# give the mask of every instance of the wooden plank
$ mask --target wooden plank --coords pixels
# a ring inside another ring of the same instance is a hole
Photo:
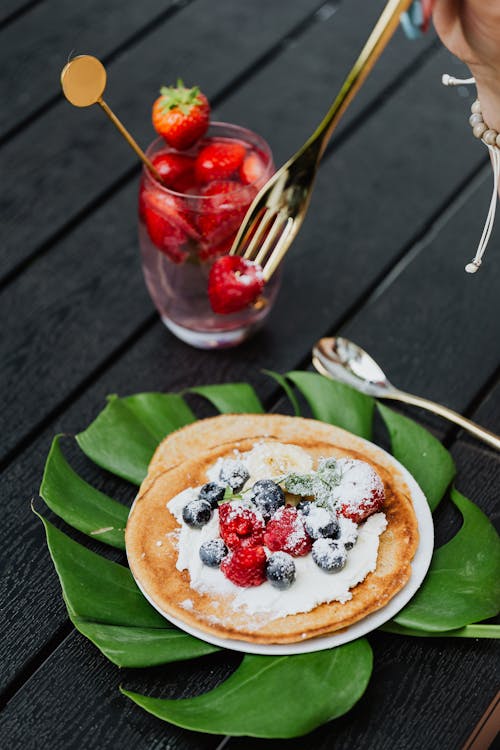
[[[449,147],[443,150],[440,140],[429,140],[433,118],[441,114],[441,105],[427,84],[436,77],[447,59],[443,56],[431,60],[412,81],[322,166],[308,220],[287,261],[283,292],[272,318],[273,329],[281,336],[288,336],[288,362],[297,362],[320,336],[353,305],[360,302],[384,268],[388,267],[462,179],[483,154],[456,125],[458,102],[446,109]],[[132,184],[60,242],[55,250],[39,259],[5,291],[0,302],[0,314],[8,323],[4,358],[1,368],[4,420],[9,433],[3,442],[3,455],[79,385],[88,374],[101,365],[142,323],[150,312],[136,260],[134,189]],[[286,99],[297,86],[297,78],[284,76],[287,69],[295,74],[303,51],[315,43],[317,34],[325,35],[322,26],[315,26],[302,41],[269,66],[269,77],[285,81],[279,93]],[[235,118],[238,111],[250,112],[264,82],[259,79],[250,81],[235,105],[231,96],[218,110],[219,117]],[[296,119],[284,121],[279,139],[273,138],[279,150],[290,146],[297,129]],[[408,141],[423,139],[434,167],[423,167],[415,151],[407,148]],[[429,119],[425,125],[415,120],[411,105],[418,94]],[[274,114],[261,111],[262,119],[254,121],[260,132],[272,131]],[[304,299],[300,321],[291,322],[288,308],[294,299]],[[380,81],[373,79],[365,102],[380,96]],[[59,389],[52,388],[57,367],[65,372]],[[400,130],[388,133],[385,122],[400,122]],[[315,305],[309,304],[304,291],[314,288]],[[365,153],[365,143],[377,143],[377,148]],[[454,159],[454,149],[462,149],[463,160]],[[18,376],[20,366],[27,375],[20,383]],[[323,206],[334,206],[334,211],[325,210]],[[419,204],[418,216],[413,206]]]
[[[282,371],[294,367],[305,352],[308,338],[312,342],[315,328],[308,322],[306,330],[289,334],[284,341],[282,333],[287,323],[286,317],[293,297],[288,297],[275,312],[282,318],[238,350],[222,352],[217,354],[196,352],[172,338],[159,322],[112,367],[104,371],[97,380],[65,414],[50,424],[34,444],[20,456],[2,476],[0,484],[5,509],[4,522],[0,530],[0,552],[5,568],[3,580],[6,588],[5,623],[8,630],[15,624],[19,650],[11,650],[7,638],[0,638],[0,650],[5,643],[3,676],[6,681],[13,679],[23,664],[36,656],[49,636],[65,622],[65,613],[57,592],[58,588],[43,543],[43,535],[38,523],[28,512],[27,503],[19,501],[36,493],[51,436],[59,431],[77,432],[90,422],[102,405],[106,394],[112,392],[124,394],[145,390],[180,389],[190,385],[228,380],[247,380],[258,387],[260,393],[269,400],[274,386],[260,373],[259,368],[269,366]],[[75,463],[76,468],[85,470],[89,479],[101,489],[115,494],[114,484],[105,484],[99,474],[89,474],[87,463],[80,458]],[[428,377],[426,366],[427,350],[421,349],[421,358],[418,363],[419,370]],[[24,581],[33,579],[37,574],[39,582],[36,589],[24,586]],[[132,496],[120,486],[117,497],[130,500]],[[436,379],[435,386],[444,374],[430,367]],[[65,360],[63,375],[68,372],[68,360],[74,356]],[[86,340],[82,343],[88,354],[90,345]],[[471,202],[470,211],[473,216],[476,208]],[[476,377],[476,388],[482,381]],[[128,305],[133,310],[133,300]],[[497,283],[493,275],[492,284]]]
[[[409,217],[398,203],[397,210],[403,212],[396,229],[384,251],[388,254],[376,258],[372,269],[368,273],[366,259],[360,257],[354,273],[348,273],[346,283],[332,295],[332,286],[328,278],[323,282],[314,271],[308,282],[302,282],[305,287],[321,282],[316,298],[318,307],[313,308],[304,301],[302,321],[294,322],[295,329],[290,328],[289,308],[292,300],[300,299],[304,292],[299,280],[305,253],[309,247],[319,247],[311,242],[312,237],[333,237],[334,257],[329,260],[330,249],[323,246],[320,262],[337,264],[345,261],[343,248],[345,225],[337,226],[338,218],[329,214],[323,220],[317,211],[315,217],[308,222],[300,241],[291,256],[285,292],[274,314],[274,323],[256,339],[238,351],[221,353],[216,357],[212,354],[197,354],[170,337],[159,324],[115,367],[105,371],[94,387],[58,425],[52,423],[43,437],[5,476],[13,522],[18,523],[18,512],[27,520],[18,535],[33,540],[27,556],[20,547],[19,555],[12,559],[6,581],[27,580],[36,571],[51,569],[40,561],[46,557],[35,522],[19,504],[19,486],[31,485],[31,490],[36,490],[50,434],[60,428],[71,429],[78,418],[78,429],[95,415],[106,392],[117,391],[124,393],[151,388],[178,388],[186,385],[212,381],[243,378],[262,386],[263,395],[271,394],[271,386],[263,386],[263,378],[256,369],[249,372],[245,363],[251,361],[257,369],[261,364],[282,369],[295,366],[317,334],[324,333],[318,328],[318,309],[323,313],[325,330],[342,312],[349,303],[364,293],[358,284],[363,270],[363,279],[368,284],[376,278],[381,260],[387,262],[409,236]],[[78,276],[67,268],[54,285],[65,289],[65,293],[54,307],[63,324],[71,310],[71,301],[75,298],[78,288],[83,289],[81,309],[93,311],[85,324],[91,327],[111,313],[122,329],[121,344],[145,318],[129,321],[133,295],[138,294],[139,286],[126,287],[128,274],[118,282],[111,272],[116,268],[116,255],[110,252],[106,274],[101,266],[88,275],[80,259],[87,242],[74,243],[78,251],[71,260],[70,269],[78,268],[82,275]],[[40,575],[40,580],[49,587],[37,599],[35,591],[23,592],[18,586],[10,597],[22,647],[13,657],[25,663],[36,654],[48,637],[65,620],[61,608],[57,609],[57,586],[52,578]],[[348,179],[354,179],[370,195],[377,191],[380,199],[385,200],[379,185],[384,184],[386,202],[393,196],[393,189],[380,178],[389,149],[381,149],[381,159],[368,182],[361,180],[366,170],[354,157],[366,143],[383,132],[382,124],[375,126],[367,122],[367,130],[336,154],[335,161],[343,161],[345,168],[339,175],[344,189]],[[64,352],[61,380],[58,384],[58,397],[52,404],[59,404],[62,393],[71,394],[71,387],[81,380],[71,380],[92,358],[91,341],[87,345],[84,358],[78,359],[84,347],[73,348],[70,339],[79,340],[75,328],[66,330],[60,324],[57,334],[50,334],[39,350],[46,353],[59,341],[59,351],[54,361]],[[398,118],[402,123],[416,92],[425,87],[425,82],[435,77],[439,68],[437,61],[416,78],[408,95],[389,103],[383,117]],[[434,201],[445,198],[450,187],[447,179],[437,180],[437,193],[429,195],[425,172],[421,174],[415,185],[416,194],[423,193],[423,210],[430,211]],[[360,226],[359,217],[349,215],[353,197],[351,192],[339,204],[340,216],[350,218],[350,232],[357,233],[358,247],[362,248],[365,240],[365,226]],[[97,247],[99,257],[111,244],[103,232],[108,231],[115,237],[117,223],[111,214],[104,213],[101,219],[95,214],[92,222],[101,221],[102,245]],[[109,318],[100,328],[100,347],[111,354],[117,341],[115,323],[111,327]],[[28,285],[30,293],[17,299],[26,299],[26,309],[34,301],[32,296],[55,272],[54,265]],[[334,204],[335,191],[330,187],[331,174],[326,163],[319,187],[328,205]],[[122,306],[116,311],[115,303],[99,308],[97,300],[104,300],[109,291],[106,282],[114,288],[121,287]],[[377,211],[371,219],[370,232],[378,236],[385,227],[385,218]],[[453,118],[450,113],[450,146],[462,144],[462,132],[453,135]],[[50,367],[43,376],[51,383],[56,370]],[[133,256],[126,253],[122,261],[126,267],[133,263]],[[8,525],[5,529],[7,539],[18,538]],[[42,294],[35,305],[39,317],[43,307]],[[452,173],[452,182],[460,179],[461,170],[457,167]],[[38,408],[39,395],[24,411]],[[31,335],[40,334],[40,329],[31,323]],[[443,169],[447,161],[439,162],[439,152],[432,153]],[[33,622],[43,623],[33,636]],[[26,592],[30,601],[23,608],[22,603]],[[293,58],[290,52],[285,62],[288,68]],[[76,368],[72,371],[68,369],[76,356]],[[88,290],[95,288],[96,297],[89,297]],[[433,100],[422,97],[421,104],[429,104]],[[415,137],[415,131],[405,131],[407,137]],[[29,413],[29,424],[34,425],[33,413]],[[43,397],[50,400],[51,394],[46,390]],[[75,286],[68,288],[68,277]],[[3,549],[7,556],[9,548],[6,544]],[[12,611],[6,619],[12,623]],[[402,145],[402,139],[391,144]],[[24,307],[17,302],[17,311]],[[286,347],[282,333],[286,332]],[[69,371],[69,383],[64,379]],[[170,364],[175,361],[175,372]],[[20,573],[26,570],[27,578]],[[54,298],[54,291],[47,290]],[[249,88],[249,100],[253,96]],[[396,168],[392,165],[392,177]],[[38,359],[34,366],[40,367]]]
[[[24,14],[29,12],[44,0],[3,0],[0,10],[0,28],[7,26],[11,23],[14,22]]]
[[[8,132],[16,131],[17,126],[60,95],[60,73],[69,55],[87,53],[106,58],[116,47],[123,44],[156,16],[177,6],[174,0],[170,0],[160,9],[156,0],[146,0],[140,3],[121,3],[117,0],[87,0],[77,3],[69,3],[64,0],[53,0],[49,3],[42,3],[7,27],[2,34],[3,70],[3,94],[9,105],[2,108],[0,115],[0,142]]]
[[[32,692],[32,705],[26,705],[24,690],[13,699],[0,716],[0,730],[3,742],[10,742],[13,748],[24,747],[29,749],[48,745],[55,750],[66,750],[70,747],[95,748],[171,748],[175,750],[208,750],[216,747],[219,741],[217,736],[196,734],[168,725],[138,709],[133,703],[118,692],[118,685],[123,684],[138,690],[145,689],[152,684],[166,697],[185,696],[208,689],[217,681],[226,676],[238,662],[238,658],[229,658],[226,653],[186,663],[180,663],[151,670],[117,670],[76,632],[54,654],[50,662],[57,671],[57,678],[49,682],[44,668],[31,679],[25,689]],[[38,712],[43,703],[43,716]]]
[[[131,185],[87,221],[77,233],[69,236],[53,255],[32,266],[3,298],[4,309],[16,338],[4,360],[7,378],[17,404],[12,411],[10,438],[19,437],[28,425],[32,427],[60,403],[63,396],[71,399],[71,391],[90,375],[93,366],[104,367],[104,361],[143,325],[151,311],[137,264],[136,240],[134,231],[135,187]],[[44,643],[66,620],[59,596],[54,596],[54,580],[40,575],[39,591],[19,587],[21,567],[30,579],[39,569],[34,548],[44,549],[39,527],[24,505],[19,505],[19,485],[30,487],[27,494],[36,493],[51,435],[57,430],[70,428],[70,423],[83,427],[101,407],[104,394],[114,391],[128,392],[147,389],[181,388],[189,382],[193,384],[218,380],[224,371],[227,379],[247,378],[246,368],[234,366],[244,350],[221,354],[220,366],[211,354],[199,354],[199,366],[193,366],[197,354],[175,340],[158,323],[139,351],[139,361],[131,366],[124,361],[124,381],[119,382],[117,370],[113,368],[112,380],[101,379],[90,400],[79,401],[77,409],[60,422],[53,421],[34,446],[3,475],[13,524],[8,523],[2,529],[6,539],[21,538],[29,550],[27,555],[22,543],[8,555],[6,546],[2,549],[10,597],[8,621],[15,617],[19,649],[5,654],[4,685],[14,678],[21,668],[41,650]],[[19,390],[20,378],[11,376],[20,369],[27,374],[29,369],[28,360],[33,361],[37,375],[34,397],[27,400],[29,392]],[[282,368],[292,367],[303,352],[303,341],[297,341],[298,349],[276,365]],[[246,349],[250,359],[266,339],[264,334]],[[270,364],[271,353],[265,344],[259,362]],[[14,522],[18,512],[28,524],[19,531]],[[15,309],[26,308],[19,321],[9,300],[16,300]],[[264,379],[257,369],[250,378],[263,386]],[[247,108],[251,107],[257,92],[249,90]],[[263,392],[269,395],[274,386],[267,380]],[[29,595],[30,604],[22,607],[23,591]],[[337,53],[351,54],[348,45]],[[42,624],[34,630],[33,619]],[[287,53],[288,63],[295,56]],[[323,38],[327,34],[318,26]],[[376,86],[371,98],[380,90]],[[308,44],[315,38],[308,35]],[[331,20],[326,31],[331,32]]]
[[[464,266],[473,256],[491,194],[490,175],[485,173],[484,180],[476,192],[466,194],[454,208],[445,225],[430,233],[425,241],[394,272],[377,293],[340,332],[367,349],[386,371],[391,380],[399,387],[461,410],[471,402],[477,391],[496,371],[499,363],[498,340],[498,322],[500,315],[500,304],[497,291],[500,280],[500,265],[495,263],[494,250],[500,236],[500,226],[496,228],[491,240],[490,257],[486,256],[482,270],[474,278],[464,272]]]
[[[3,207],[5,219],[5,247],[0,268],[0,276],[14,268],[118,181],[138,162],[135,155],[97,108],[77,109],[62,101],[44,116],[23,130],[20,137],[8,142],[0,152],[1,170],[12,176]],[[281,7],[261,0],[250,3],[235,3],[228,0],[212,3],[208,0],[200,0],[159,26],[138,44],[109,65],[106,99],[141,144],[146,145],[154,138],[150,120],[151,104],[160,86],[182,75],[187,83],[198,82],[210,97],[251,66],[254,61],[287,34],[319,5],[319,0],[295,0],[284,17]],[[31,144],[36,144],[36,159]]]

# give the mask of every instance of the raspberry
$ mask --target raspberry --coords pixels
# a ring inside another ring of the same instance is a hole
[[[306,555],[311,549],[312,545],[312,541],[305,529],[302,517],[293,506],[285,506],[280,508],[269,522],[266,528],[264,536],[264,542],[271,551],[276,551],[280,550],[286,552],[295,557]]]
[[[235,549],[241,546],[254,546],[262,544],[265,525],[261,517],[251,510],[240,505],[236,505],[233,503],[225,503],[219,507],[219,519],[220,533],[223,540],[230,549]]]
[[[267,560],[265,551],[262,546],[242,546],[235,550],[221,562],[221,570],[228,579],[237,585],[243,587],[257,586],[263,583],[266,579],[265,569]]]

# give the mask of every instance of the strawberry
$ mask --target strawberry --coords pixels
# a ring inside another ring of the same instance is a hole
[[[242,545],[251,546],[262,544],[265,525],[262,518],[250,509],[230,502],[222,504],[219,508],[219,524],[221,537],[229,549],[234,549]]]
[[[153,104],[152,117],[153,126],[158,133],[165,138],[168,144],[174,148],[181,150],[189,148],[206,132],[209,123],[210,109],[207,98],[198,87],[186,88],[181,79],[177,79],[177,87],[161,87],[159,96]]]
[[[246,149],[244,145],[235,140],[229,140],[225,141],[219,141],[210,143],[201,149],[196,159],[195,170],[197,180],[201,183],[205,183],[214,180],[223,180],[229,177],[238,170],[244,159],[246,153]]]
[[[209,273],[208,288],[208,294],[212,310],[217,313],[224,314],[229,314],[243,309],[257,300],[264,286],[264,281],[261,268],[256,264],[237,256],[230,256],[226,255],[216,260]]]
[[[267,525],[264,537],[264,542],[271,551],[282,551],[296,557],[305,555],[312,549],[312,541],[305,529],[303,519],[300,513],[298,513],[295,507],[289,506],[282,506],[276,512]]]
[[[201,261],[205,261],[213,258],[217,258],[228,254],[232,246],[233,240],[233,236],[231,236],[216,245],[210,244],[200,244],[198,255]]]
[[[182,178],[186,179],[189,176],[190,181],[194,181],[194,159],[185,155],[168,152],[161,152],[152,157],[152,162],[158,171],[163,180],[164,185],[169,188],[177,189],[177,186]]]
[[[265,582],[266,578],[265,568],[267,559],[265,551],[262,546],[255,546],[253,547],[240,547],[224,558],[220,566],[222,573],[231,581],[237,585],[243,587],[258,586]]]
[[[233,239],[244,217],[249,204],[253,198],[253,192],[248,188],[242,189],[237,183],[230,181],[216,180],[201,190],[204,197],[202,209],[198,219],[198,227],[206,243],[219,244],[229,237]]]
[[[166,219],[155,212],[146,206],[143,213],[144,219],[149,236],[155,246],[175,263],[181,263],[189,254],[181,249],[187,238],[184,232]]]
[[[360,523],[365,520],[371,515],[380,511],[384,503],[385,495],[383,488],[373,488],[366,496],[354,502],[341,503],[340,512],[344,517],[349,519],[356,523]]]
[[[384,485],[379,475],[371,465],[363,461],[352,459],[340,459],[337,463],[342,473],[342,480],[337,490],[340,504],[340,514],[356,523],[360,523],[373,514],[381,510],[385,500],[385,492]]]
[[[199,235],[196,229],[189,219],[186,209],[181,198],[163,191],[157,190],[145,190],[143,197],[144,205],[161,216],[177,229],[182,231],[186,235],[195,240],[199,240]]]
[[[251,184],[259,182],[263,178],[265,171],[264,163],[258,154],[254,152],[246,156],[239,169],[239,176],[242,183],[247,184]]]

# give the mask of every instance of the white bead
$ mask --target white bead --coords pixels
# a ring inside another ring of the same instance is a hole
[[[482,114],[478,113],[475,113],[470,116],[469,121],[469,122],[472,127],[482,122],[483,122],[483,118]]]
[[[500,134],[498,135],[497,136],[496,140],[496,144],[500,149]]]
[[[484,123],[479,123],[473,127],[473,133],[476,138],[481,138],[487,129],[487,127]]]
[[[488,129],[483,135],[483,139],[486,144],[489,145],[495,145],[497,136],[498,134],[496,130],[492,129]]]
[[[471,112],[474,114],[480,114],[481,112],[481,106],[479,100],[477,100],[472,104],[471,108]]]
[[[465,266],[465,271],[468,273],[472,274],[477,272],[479,267],[479,266],[474,263],[470,263]]]

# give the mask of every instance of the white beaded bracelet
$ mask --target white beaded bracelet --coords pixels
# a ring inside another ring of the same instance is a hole
[[[500,174],[500,135],[498,131],[488,126],[484,121],[479,100],[477,98],[471,107],[471,114],[469,121],[474,136],[485,144],[490,152],[493,170],[493,190],[488,213],[481,238],[474,259],[464,267],[468,273],[475,273],[479,268],[493,228],[498,198],[498,193]],[[474,84],[476,79],[457,79],[446,74],[442,78],[443,85],[450,86]]]

